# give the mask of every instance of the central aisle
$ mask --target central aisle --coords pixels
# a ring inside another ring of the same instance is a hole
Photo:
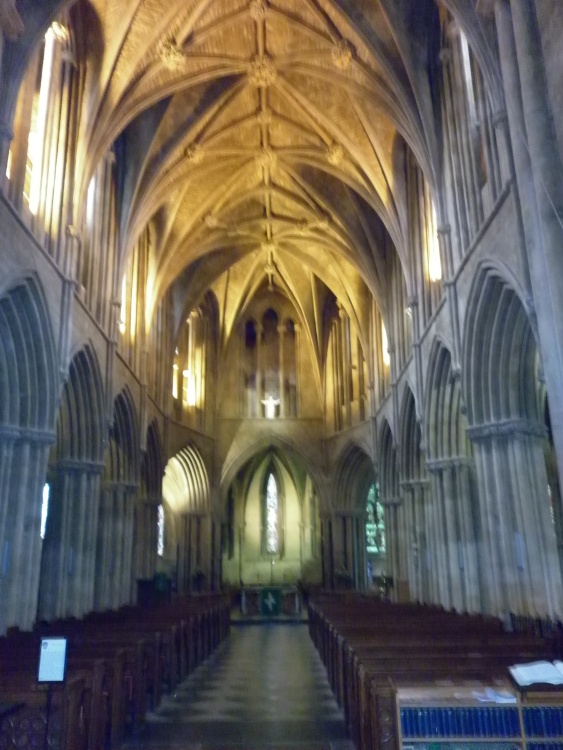
[[[306,625],[284,624],[266,624],[233,627],[229,638],[207,662],[196,670],[175,692],[164,700],[157,713],[149,715],[146,727],[140,737],[125,743],[124,748],[164,750],[183,748],[243,749],[248,750],[276,747],[306,748],[310,750],[352,750],[353,746],[346,738],[343,714],[333,698],[323,666],[309,637]]]

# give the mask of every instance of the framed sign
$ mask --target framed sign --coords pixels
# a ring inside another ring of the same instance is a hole
[[[41,642],[39,659],[38,682],[45,683],[57,683],[64,682],[65,675],[67,639],[59,637],[57,638],[42,638]]]

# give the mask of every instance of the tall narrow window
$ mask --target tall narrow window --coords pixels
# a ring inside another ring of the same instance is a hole
[[[43,488],[42,499],[41,517],[40,534],[41,539],[44,539],[45,536],[49,502],[50,489],[50,485],[46,482]]]
[[[427,216],[426,229],[427,227],[427,257],[428,275],[431,282],[441,281],[442,273],[440,253],[436,224],[437,224],[434,205],[430,199],[429,204],[429,216]]]
[[[382,353],[383,363],[386,367],[390,365],[390,357],[388,339],[386,329],[384,324],[382,320],[381,326],[382,348]]]
[[[268,553],[272,554],[276,554],[279,549],[278,520],[279,510],[279,501],[277,484],[274,476],[271,472],[267,480],[266,492],[266,548]]]
[[[165,521],[164,508],[162,504],[158,505],[157,526],[157,554],[162,557],[164,553],[164,539]]]
[[[379,501],[379,484],[373,483],[369,490],[366,503],[366,547],[368,554],[372,554],[377,555],[386,553],[386,546],[384,516],[384,511],[383,507]]]

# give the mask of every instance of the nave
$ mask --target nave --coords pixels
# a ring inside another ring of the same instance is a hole
[[[286,748],[290,750],[319,750],[352,749],[353,745],[347,740],[343,714],[332,695],[322,663],[309,637],[306,626],[293,624],[262,624],[233,627],[229,637],[220,648],[169,696],[164,699],[159,709],[148,716],[146,725],[139,735],[123,745],[124,750],[169,750],[211,748],[226,750],[230,748]]]

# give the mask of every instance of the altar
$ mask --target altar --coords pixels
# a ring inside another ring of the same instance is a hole
[[[246,586],[241,589],[240,596],[240,612],[243,617],[257,617],[270,619],[294,617],[302,617],[302,598],[299,589],[295,586],[258,586]]]

